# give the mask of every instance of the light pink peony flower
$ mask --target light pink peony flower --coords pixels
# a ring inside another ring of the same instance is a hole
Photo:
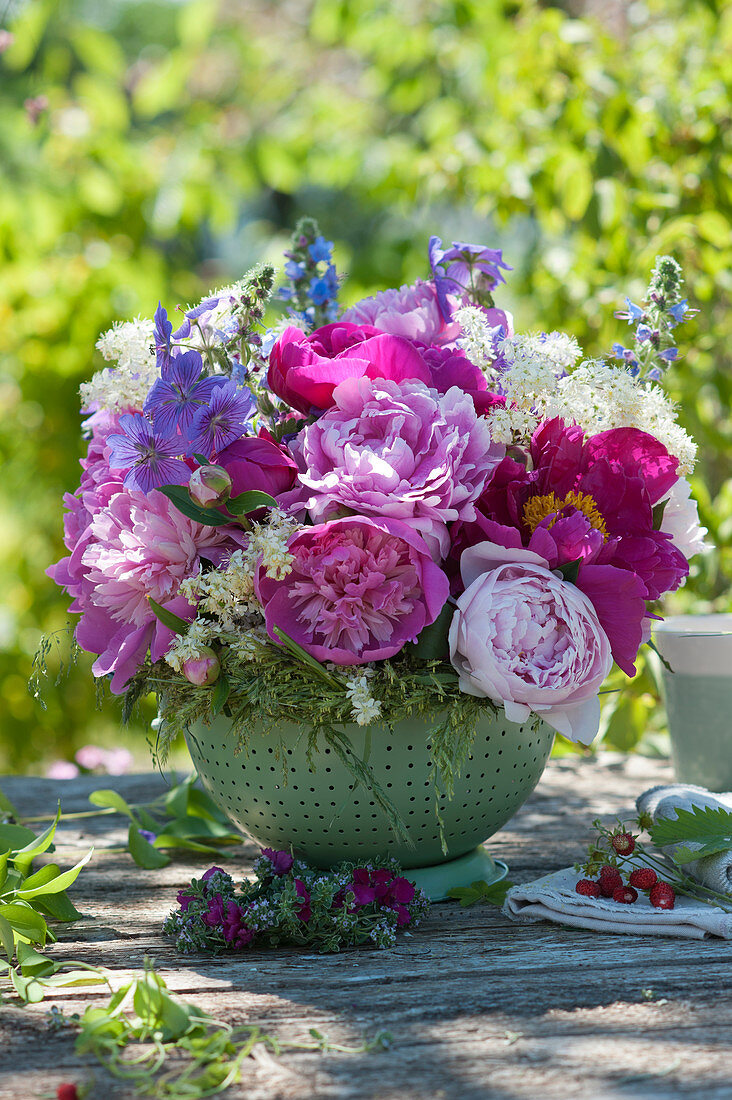
[[[398,289],[388,289],[358,302],[342,315],[341,321],[357,324],[371,325],[383,332],[405,337],[429,345],[443,345],[456,340],[461,330],[457,323],[444,321],[438,302],[434,283],[418,281],[413,285],[404,285]]]
[[[480,494],[489,474],[504,455],[504,447],[492,444],[488,422],[477,416],[471,397],[454,387],[442,396],[422,383],[360,378],[346,380],[334,390],[335,405],[316,422],[305,429],[292,448],[300,469],[300,482],[311,494],[304,504],[316,522],[347,508],[357,513],[399,519],[423,534],[435,559],[446,556],[450,546],[446,524],[459,518],[469,520],[475,517],[473,502]]]
[[[505,548],[486,541],[463,552],[461,566],[466,590],[458,600],[449,635],[451,660],[458,673],[461,691],[503,704],[509,721],[523,722],[532,711],[571,740],[589,744],[598,733],[600,710],[597,694],[613,663],[609,640],[588,597],[547,568],[545,560],[531,551]]]
[[[102,494],[96,501],[97,509],[71,555],[48,572],[74,596],[70,611],[83,613],[75,631],[80,647],[99,656],[92,669],[97,676],[112,674],[111,691],[121,693],[150,650],[153,662],[165,655],[175,635],[157,619],[148,601],[149,596],[182,618],[191,619],[195,610],[178,592],[181,580],[198,572],[202,554],[215,564],[222,564],[245,537],[238,529],[203,526],[184,517],[161,492],[146,494],[137,491],[113,491],[108,499]]]
[[[254,582],[257,596],[263,606],[268,633],[276,641],[275,626],[280,628],[317,659],[343,665],[356,665],[393,656],[437,618],[450,592],[447,577],[432,561],[424,541],[411,528],[399,522],[354,516],[302,529],[291,538],[287,546],[295,558],[290,572],[282,581],[268,577],[261,566]]]

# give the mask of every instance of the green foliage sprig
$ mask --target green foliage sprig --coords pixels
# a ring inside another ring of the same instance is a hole
[[[93,848],[71,868],[64,871],[56,863],[48,863],[36,871],[32,869],[33,860],[48,851],[53,851],[53,841],[61,814],[60,803],[53,821],[40,835],[25,826],[13,823],[0,824],[0,949],[6,957],[9,965],[22,946],[28,944],[43,944],[57,939],[45,920],[49,916],[60,921],[73,921],[81,917],[66,893],[93,854]]]

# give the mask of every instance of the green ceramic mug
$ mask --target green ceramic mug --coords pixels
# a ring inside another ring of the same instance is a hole
[[[654,625],[653,634],[656,647],[674,671],[663,670],[662,680],[675,774],[678,780],[702,786],[714,791],[732,791],[732,614],[672,616]]]

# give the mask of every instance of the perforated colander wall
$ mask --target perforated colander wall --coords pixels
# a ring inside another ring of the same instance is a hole
[[[192,759],[205,787],[229,817],[263,847],[294,848],[316,866],[327,867],[340,860],[394,856],[406,867],[426,866],[465,854],[502,827],[522,804],[540,780],[555,734],[546,726],[518,725],[487,714],[480,722],[472,753],[455,785],[453,800],[439,800],[449,852],[442,853],[436,817],[430,746],[427,736],[431,723],[418,719],[398,723],[393,734],[381,727],[372,727],[369,763],[407,825],[414,847],[396,839],[382,811],[362,785],[354,789],[350,774],[333,751],[326,746],[316,755],[316,771],[310,772],[306,757],[306,739],[298,726],[283,724],[278,735],[267,736],[255,730],[250,735],[248,753],[236,754],[228,720],[220,717],[210,727],[198,722],[186,736]],[[357,725],[346,727],[356,753],[365,754],[365,730]],[[286,764],[275,753],[280,744]]]

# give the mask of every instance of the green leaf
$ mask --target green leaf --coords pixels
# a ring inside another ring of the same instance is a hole
[[[232,518],[223,516],[215,509],[204,509],[194,504],[191,500],[187,490],[180,486],[172,485],[160,487],[159,491],[168,497],[178,510],[188,518],[205,525],[210,526],[227,525],[232,522]]]
[[[191,624],[155,601],[152,597],[148,597],[148,601],[157,618],[167,627],[180,635],[186,633]]]
[[[2,888],[5,883],[8,876],[7,866],[10,855],[9,850],[4,852],[0,853],[0,895],[2,892]]]
[[[112,808],[124,815],[134,819],[133,812],[128,804],[122,796],[117,792],[111,789],[99,789],[89,794],[89,800],[92,804],[101,808]]]
[[[433,623],[423,629],[414,644],[410,644],[409,650],[414,657],[421,660],[438,660],[444,657],[448,651],[448,634],[451,622],[456,609],[453,604],[447,601]]]
[[[170,863],[170,858],[154,847],[146,838],[141,835],[139,829],[131,822],[128,833],[128,847],[134,861],[137,865],[145,869],[154,869],[163,867]]]
[[[267,493],[255,490],[246,491],[228,500],[225,506],[230,513],[235,516],[245,515],[258,510],[264,507],[271,508],[277,506],[277,501]]]
[[[32,976],[36,977],[50,975],[58,969],[58,964],[46,956],[42,954],[29,944],[20,942],[17,946],[17,958],[22,974],[26,977]]]
[[[35,832],[27,827],[13,824],[4,824],[0,826],[0,851],[15,851],[26,845],[36,837]]]
[[[51,848],[56,829],[61,813],[61,808],[59,802],[54,820],[49,827],[22,848],[15,851],[12,857],[15,867],[25,875],[28,871],[34,858]]]
[[[575,585],[578,577],[580,558],[573,561],[565,563],[557,568],[564,580]]]
[[[674,858],[678,863],[683,863],[706,856],[732,850],[732,813],[720,807],[716,808],[694,806],[691,810],[679,809],[675,820],[667,819],[660,819],[651,826],[649,833],[654,844],[660,847],[692,841],[701,845],[699,849],[690,853],[689,849],[685,847],[675,853]]]
[[[31,887],[31,882],[37,876],[33,876],[23,884],[23,888],[17,891],[17,897],[28,899],[41,895],[57,894],[63,892],[75,881],[83,867],[89,862],[93,853],[93,848],[88,851],[86,855],[71,868],[61,873],[56,865],[49,865],[56,873],[45,881]],[[43,868],[42,871],[46,871],[50,868]]]
[[[81,919],[83,915],[77,910],[64,891],[60,893],[39,896],[34,899],[34,907],[44,913],[59,921],[69,922]]]
[[[6,955],[9,963],[12,960],[14,952],[14,938],[12,928],[7,918],[0,916],[0,946]]]
[[[43,987],[36,977],[25,977],[16,969],[11,969],[10,974],[11,980],[16,992],[23,1002],[28,1003],[37,1003],[43,1000],[44,994]]]
[[[665,510],[668,503],[668,497],[654,505],[652,511],[652,525],[654,530],[659,531],[661,527]]]
[[[44,943],[49,932],[44,918],[26,903],[18,902],[12,902],[5,904],[0,904],[0,917],[4,917],[12,927],[15,932],[33,942]]]
[[[10,800],[0,788],[0,816],[9,816],[19,820],[21,815]]]
[[[212,717],[216,716],[222,711],[228,700],[231,689],[230,682],[222,671],[213,689],[211,705],[211,711]]]
[[[188,813],[189,799],[192,790],[192,786],[196,779],[196,774],[192,773],[186,779],[172,787],[167,793],[165,799],[165,810],[168,815],[174,817],[184,816]]]
[[[457,887],[448,891],[448,896],[460,901],[461,906],[467,907],[478,902],[486,902],[501,907],[504,903],[507,892],[513,884],[505,880],[490,884],[483,880],[476,880],[468,887]]]
[[[332,687],[341,688],[342,686],[325,668],[325,667],[302,648],[282,630],[275,626],[273,632],[284,646],[302,663],[308,667],[324,680]]]
[[[207,466],[212,464],[210,459],[207,458],[203,455],[198,453],[194,453],[193,458],[202,466]]]

